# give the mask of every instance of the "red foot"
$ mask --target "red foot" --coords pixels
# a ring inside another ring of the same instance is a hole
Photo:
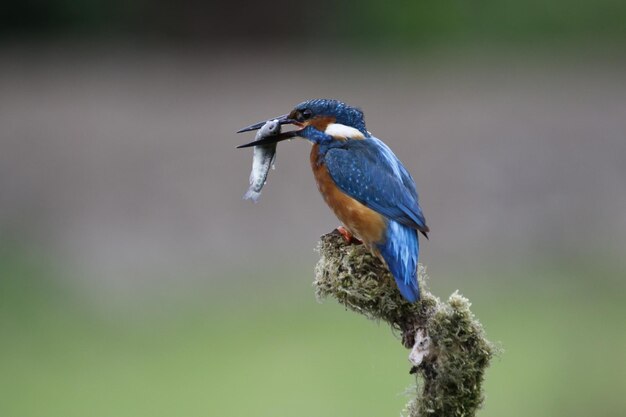
[[[343,226],[339,226],[338,228],[337,226],[337,231],[341,234],[347,244],[362,244],[362,241],[361,241],[355,237],[354,236],[354,235]]]

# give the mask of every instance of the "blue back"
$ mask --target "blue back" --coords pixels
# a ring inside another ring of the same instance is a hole
[[[344,142],[334,141],[320,147],[320,152],[326,152],[324,161],[332,178],[340,189],[363,204],[388,218],[396,221],[401,224],[426,232],[428,231],[419,202],[415,184],[411,176],[390,149],[381,141],[373,136],[362,140],[349,140]]]

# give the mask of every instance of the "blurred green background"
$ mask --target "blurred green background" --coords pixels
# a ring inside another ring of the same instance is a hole
[[[315,2],[89,1],[7,2],[0,17],[0,417],[132,416],[301,416],[398,415],[409,397],[403,394],[415,382],[408,372],[407,353],[386,326],[364,320],[331,302],[317,303],[311,286],[317,237],[338,225],[317,192],[308,167],[308,145],[297,141],[280,146],[277,165],[258,205],[243,200],[252,155],[234,148],[250,138],[233,132],[253,122],[284,113],[304,98],[337,97],[364,109],[369,130],[392,146],[415,177],[432,234],[422,245],[421,260],[429,269],[431,291],[444,298],[457,289],[470,298],[489,338],[504,348],[487,373],[484,416],[622,416],[626,414],[626,250],[626,3],[613,0],[581,1]]]

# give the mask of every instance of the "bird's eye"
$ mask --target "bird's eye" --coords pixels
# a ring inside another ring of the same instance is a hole
[[[294,118],[297,121],[302,123],[303,122],[311,118],[312,114],[311,110],[307,109],[304,109],[304,110],[296,112]]]

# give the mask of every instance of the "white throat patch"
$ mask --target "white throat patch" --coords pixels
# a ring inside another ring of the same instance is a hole
[[[363,139],[365,138],[362,132],[355,128],[345,125],[337,123],[331,123],[325,128],[325,133],[331,136],[336,137],[354,139]]]

